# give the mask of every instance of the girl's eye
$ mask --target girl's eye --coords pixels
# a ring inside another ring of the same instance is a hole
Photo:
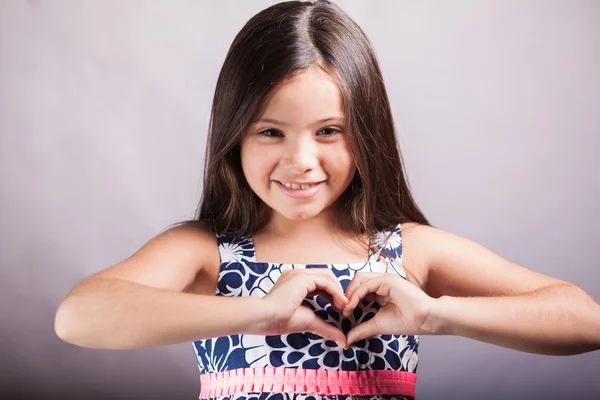
[[[324,128],[318,131],[319,136],[331,137],[337,134],[341,133],[342,132],[338,130],[333,128]],[[267,129],[262,131],[258,132],[259,135],[266,137],[271,137],[271,138],[283,136],[282,135],[278,130],[272,129]]]
[[[332,128],[324,128],[320,130],[319,133],[324,132],[324,134],[320,136],[333,136],[336,134],[341,133],[340,131]]]
[[[279,136],[279,132],[275,130],[271,129],[267,129],[260,132],[257,134],[267,137],[275,137]]]

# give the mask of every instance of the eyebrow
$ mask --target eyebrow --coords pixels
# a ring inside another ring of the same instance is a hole
[[[263,122],[276,124],[284,126],[287,126],[288,124],[282,121],[276,120],[278,119],[268,118],[261,118],[254,121],[252,122],[255,123],[259,123]],[[324,123],[330,121],[344,121],[344,117],[327,117],[329,118],[324,118],[316,121],[313,123]]]

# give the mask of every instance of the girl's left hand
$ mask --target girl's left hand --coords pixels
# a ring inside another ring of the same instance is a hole
[[[359,273],[355,274],[345,293],[349,301],[343,310],[344,316],[349,316],[361,300],[374,301],[382,305],[373,318],[354,327],[347,333],[347,347],[356,342],[377,335],[386,334],[411,335],[432,334],[426,330],[425,326],[434,304],[435,300],[413,284],[394,273]]]

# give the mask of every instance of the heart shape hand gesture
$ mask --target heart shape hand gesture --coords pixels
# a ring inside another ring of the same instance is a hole
[[[435,300],[418,288],[395,273],[356,273],[344,293],[342,286],[331,270],[323,268],[288,270],[284,271],[264,299],[266,307],[272,317],[267,327],[261,329],[260,334],[269,335],[276,335],[299,332],[311,332],[327,339],[336,341],[340,347],[347,348],[353,343],[376,335],[387,334],[416,335],[429,333],[424,328],[431,310],[435,304]],[[307,305],[302,302],[307,296],[316,294],[326,298],[334,308],[348,317],[362,300],[374,301],[382,306],[372,319],[355,326],[345,335],[341,330],[322,319]]]
[[[343,310],[343,315],[349,316],[361,300],[374,301],[382,306],[374,317],[352,328],[346,335],[346,348],[358,341],[377,335],[391,334],[406,335],[417,335],[429,333],[424,328],[435,300],[411,283],[394,273],[356,273],[346,291],[346,295],[349,301]]]

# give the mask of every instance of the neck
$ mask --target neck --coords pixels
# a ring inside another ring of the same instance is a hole
[[[335,213],[323,212],[317,216],[309,219],[295,220],[291,220],[274,211],[270,220],[264,228],[260,232],[253,236],[253,240],[259,238],[259,242],[266,241],[274,241],[280,243],[302,243],[310,248],[328,243],[336,243],[350,252],[361,255],[367,253],[367,260],[370,255],[369,245],[371,241],[366,236],[359,239],[348,233],[335,228],[333,218],[335,218]]]
[[[268,224],[264,227],[263,232],[282,238],[299,237],[313,237],[317,234],[324,234],[335,235],[335,230],[332,215],[329,213],[324,212],[315,217],[309,219],[291,220],[276,212],[274,212],[271,219]]]

